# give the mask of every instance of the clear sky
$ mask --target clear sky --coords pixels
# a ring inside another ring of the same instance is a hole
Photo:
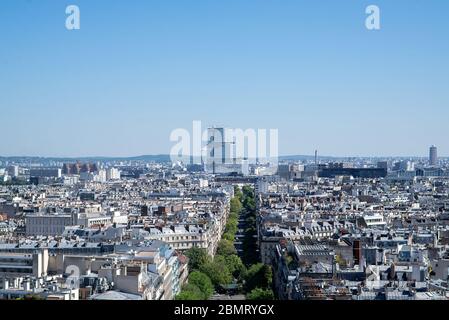
[[[312,154],[316,148],[323,155],[399,155],[427,155],[430,144],[437,144],[440,155],[449,155],[449,0],[373,0],[367,1],[349,0],[77,0],[0,0],[0,155],[77,156],[125,156],[168,153],[173,144],[168,137],[174,128],[191,128],[193,120],[201,120],[204,126],[215,125],[240,128],[279,128],[279,154]],[[381,31],[370,31],[365,28],[365,8],[371,4],[379,5],[381,12]],[[72,4],[78,5],[81,12],[81,30],[69,31],[65,28],[65,7]]]

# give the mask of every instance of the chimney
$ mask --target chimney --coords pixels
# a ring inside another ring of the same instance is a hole
[[[359,263],[359,267],[358,271],[360,272],[364,272],[366,269],[366,261],[364,257],[365,256],[361,256]]]
[[[31,285],[30,280],[27,279],[23,281],[23,287],[24,291],[30,291],[31,289]]]
[[[354,264],[360,264],[362,255],[361,242],[360,240],[354,240],[353,243],[353,252]]]
[[[121,266],[120,270],[121,270],[120,274],[123,276],[127,276],[127,268],[124,264],[123,266]]]
[[[4,290],[8,290],[9,288],[9,280],[5,278],[3,282],[3,284]]]
[[[417,281],[421,281],[421,276],[420,265],[416,263],[413,263],[412,266],[412,280]]]

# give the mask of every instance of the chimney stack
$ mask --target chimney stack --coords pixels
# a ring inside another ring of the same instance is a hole
[[[8,290],[9,288],[9,280],[5,278],[4,277],[3,284],[4,290]]]

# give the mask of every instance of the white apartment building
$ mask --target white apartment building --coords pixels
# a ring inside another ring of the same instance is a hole
[[[106,179],[109,180],[119,180],[121,177],[120,171],[116,168],[108,168],[106,171]]]
[[[0,277],[6,278],[30,276],[39,277],[46,274],[48,266],[48,250],[38,250],[32,253],[22,253],[0,252]]]
[[[101,213],[72,213],[70,214],[62,213],[44,214],[38,213],[25,216],[25,228],[27,236],[59,236],[63,234],[66,227],[69,226],[80,225],[89,228],[96,226],[101,226],[110,225],[115,218],[119,222],[125,221],[120,215],[114,216]]]

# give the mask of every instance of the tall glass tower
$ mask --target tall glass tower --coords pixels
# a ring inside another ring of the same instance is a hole
[[[435,145],[433,145],[430,147],[429,154],[429,162],[430,166],[437,166],[438,163],[437,148]]]

